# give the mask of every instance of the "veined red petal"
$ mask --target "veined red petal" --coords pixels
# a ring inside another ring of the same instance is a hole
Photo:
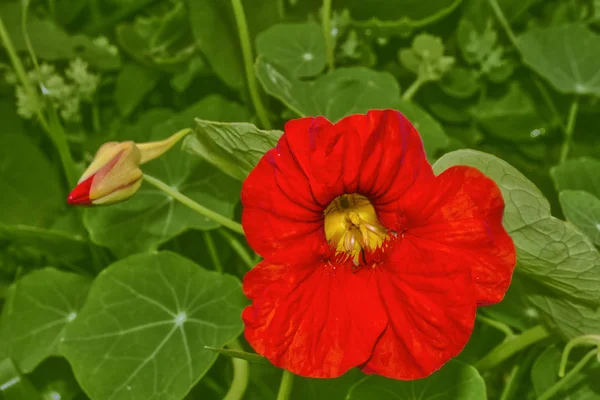
[[[91,205],[90,192],[93,180],[96,175],[92,175],[85,180],[80,183],[72,190],[67,199],[67,203],[71,205]]]
[[[246,274],[243,286],[245,294],[252,300],[252,305],[244,309],[245,336],[255,350],[266,357],[275,365],[302,376],[328,378],[340,376],[348,370],[367,361],[377,339],[385,328],[387,320],[373,281],[354,273],[349,265],[334,266],[325,262],[290,266],[264,261]]]
[[[414,242],[424,250],[436,251],[442,249],[457,259],[462,259],[465,266],[470,267],[477,290],[478,306],[500,302],[509,286],[516,261],[516,255],[513,242],[502,225],[504,202],[498,186],[477,169],[464,166],[456,166],[445,171],[434,180],[413,186],[408,194],[401,199],[399,207],[406,220],[407,234],[419,239]]]
[[[461,261],[442,251],[422,251],[407,238],[402,238],[391,250],[386,262],[371,268],[365,268],[358,274],[370,274],[377,283],[379,295],[389,317],[388,326],[376,344],[370,359],[363,367],[363,371],[392,378],[406,380],[423,378],[437,370],[460,352],[467,342],[473,329],[476,309],[475,290],[469,271]]]

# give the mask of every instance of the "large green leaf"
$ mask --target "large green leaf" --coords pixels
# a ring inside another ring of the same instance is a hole
[[[98,244],[106,246],[120,256],[150,250],[189,229],[208,230],[218,228],[219,224],[200,215],[149,184],[144,183],[137,194],[132,198],[120,204],[95,208],[87,210],[84,220],[93,241]],[[185,153],[176,146],[160,158],[143,166],[144,172],[163,181],[199,203],[229,218],[233,217],[234,208],[239,200],[240,184],[198,158]],[[193,124],[193,116],[197,115],[217,118],[234,117],[235,113],[230,110],[228,102],[219,103],[224,107],[220,108],[211,107],[212,101],[204,99],[180,113],[173,116],[154,128],[150,139],[156,140],[165,138],[169,135]],[[237,107],[234,102],[230,107]],[[138,134],[144,134],[141,129]]]
[[[580,158],[568,160],[555,167],[551,168],[550,173],[554,182],[557,191],[572,190],[581,190],[586,191],[600,198],[600,180],[597,178],[600,177],[600,161],[589,158]]]
[[[114,100],[122,116],[127,116],[132,113],[135,109],[157,85],[161,75],[156,71],[142,65],[135,63],[128,63],[120,71],[116,81],[114,96]]]
[[[443,368],[426,378],[412,381],[400,381],[373,375],[361,380],[348,391],[346,400],[369,400],[373,399],[384,400],[393,400],[397,399],[408,400],[452,399],[469,400],[483,400],[487,399],[485,382],[474,367],[457,360],[450,360]]]
[[[0,399],[5,400],[43,400],[42,396],[38,393],[32,383],[24,376],[18,370],[10,358],[0,359]]]
[[[596,58],[591,55],[600,53],[600,36],[589,30],[584,23],[579,23],[539,29],[530,30],[518,38],[519,47],[523,56],[524,62],[546,79],[557,89],[563,93],[588,94],[600,96],[600,72]]]
[[[541,353],[533,365],[531,372],[531,379],[535,393],[539,397],[559,381],[558,371],[561,358],[561,349],[555,345],[548,348]],[[553,398],[557,399],[574,400],[597,400],[600,396],[600,386],[594,378],[600,371],[600,364],[596,363],[596,365],[576,374],[573,378],[566,382],[564,386]],[[572,368],[571,364],[568,369]]]
[[[600,246],[600,199],[593,195],[584,191],[574,191],[568,190],[560,193],[559,198],[564,214],[568,221],[572,223],[584,233],[598,246]]]
[[[349,0],[338,5],[350,10],[352,18],[352,25],[364,29],[366,34],[375,38],[382,36],[399,35],[407,35],[416,29],[430,24],[446,16],[459,6],[462,0],[432,0],[425,2],[417,0],[372,0],[367,2],[360,0]]]
[[[52,355],[60,355],[58,345],[64,334],[64,330],[76,317],[87,295],[91,282],[90,278],[49,268],[45,268],[31,273],[15,283],[8,291],[7,303],[0,318],[0,343],[8,347],[9,355],[24,372],[31,372],[41,361]]]
[[[243,327],[240,314],[246,303],[238,280],[233,277],[205,270],[194,263],[174,253],[157,253],[136,255],[120,260],[102,272],[94,281],[87,301],[76,320],[68,328],[61,349],[73,367],[74,373],[85,392],[94,400],[145,399],[158,398],[181,399],[206,372],[218,356],[215,352],[205,350],[203,346],[220,347],[238,335]]]
[[[518,171],[503,160],[491,155],[471,150],[459,150],[445,155],[433,166],[437,174],[453,165],[468,165],[479,169],[498,184],[502,192],[506,205],[503,224],[513,239],[516,247],[519,264],[518,271],[528,275],[546,286],[564,295],[597,305],[600,298],[600,255],[589,240],[571,225],[551,216],[549,203],[536,186]]]
[[[414,124],[420,126],[420,132],[428,154],[433,155],[437,149],[445,147],[448,141],[440,125],[422,109],[415,104],[401,99],[398,83],[392,75],[386,72],[379,72],[363,67],[340,68],[331,73],[321,77],[312,82],[301,81],[292,76],[288,71],[265,59],[259,58],[255,66],[256,73],[266,92],[276,97],[300,116],[324,116],[333,122],[337,121],[346,116],[357,113],[364,113],[373,109],[396,109],[406,114]]]
[[[268,131],[261,130],[249,123],[225,123],[196,119],[197,126],[195,134],[187,137],[184,142],[183,147],[187,152],[200,156],[230,176],[238,180],[243,181],[265,153],[275,147],[282,132],[274,130]]]
[[[285,24],[278,24],[271,27],[257,36],[256,41],[257,54],[275,62],[289,71],[295,76],[302,77],[313,76],[322,72],[326,65],[325,48],[325,44],[323,34],[320,25],[313,21],[305,23]]]
[[[204,53],[217,76],[229,86],[235,89],[241,89],[244,85],[244,71],[238,37],[233,18],[230,2],[217,0],[187,0],[189,18],[194,37],[199,48]]]

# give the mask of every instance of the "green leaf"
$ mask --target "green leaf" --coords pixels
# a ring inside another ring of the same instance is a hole
[[[233,89],[241,89],[244,85],[244,71],[242,62],[241,51],[238,44],[238,37],[229,3],[219,0],[187,0],[187,6],[189,18],[195,40],[197,45],[207,58],[215,74],[225,83]]]
[[[366,378],[364,373],[357,368],[353,368],[340,377],[329,379],[308,378],[300,377],[295,377],[292,392],[290,396],[291,400],[347,400],[347,391],[361,380]]]
[[[261,130],[249,123],[225,123],[196,119],[197,126],[195,134],[187,136],[183,144],[183,149],[189,153],[200,156],[228,175],[239,181],[243,181],[265,153],[275,147],[282,132],[274,130],[268,131]]]
[[[28,376],[33,384],[41,395],[46,400],[72,400],[78,396],[82,391],[76,381],[71,368],[66,359],[59,357],[51,357],[42,363]]]
[[[61,349],[71,364],[77,379],[88,396],[96,400],[142,399],[163,398],[166,394],[173,399],[181,399],[208,370],[217,357],[216,353],[206,350],[203,346],[220,347],[241,333],[243,326],[240,315],[246,303],[238,279],[206,270],[174,253],[164,252],[159,253],[136,255],[120,260],[102,272],[95,280],[86,303],[75,322],[68,327]]]
[[[41,59],[50,61],[61,60],[71,60],[79,57],[94,67],[99,69],[112,70],[119,68],[120,62],[118,55],[114,55],[106,50],[95,45],[91,39],[83,35],[77,35],[71,36],[50,19],[40,19],[33,12],[29,12],[27,22],[27,32],[36,56]],[[21,29],[21,2],[7,2],[0,3],[0,14],[6,27],[7,33],[17,51],[27,51],[27,45]]]
[[[156,71],[136,63],[127,63],[121,70],[117,78],[114,93],[114,100],[122,116],[129,116],[134,110],[158,84],[160,74]]]
[[[567,190],[559,193],[559,200],[564,214],[567,220],[572,223],[584,233],[598,246],[600,246],[600,199],[584,191],[575,191]]]
[[[516,246],[519,265],[517,270],[559,293],[597,306],[600,299],[600,255],[589,240],[571,225],[551,216],[549,203],[536,186],[518,171],[503,160],[491,155],[472,150],[459,150],[445,155],[438,160],[434,166],[434,170],[439,173],[453,165],[468,165],[479,169],[498,184],[502,192],[506,205],[503,222],[505,228],[512,238]]]
[[[7,344],[10,356],[23,372],[31,372],[42,361],[52,355],[60,355],[58,345],[64,334],[65,329],[76,317],[86,297],[92,279],[75,274],[59,271],[52,268],[46,268],[41,270],[34,271],[18,281],[9,289],[6,306],[3,311],[0,321],[0,343]]]
[[[513,141],[529,141],[539,139],[549,129],[547,121],[539,115],[536,106],[528,93],[524,91],[518,83],[514,82],[509,85],[507,93],[502,97],[497,99],[488,97],[471,110],[472,115],[481,126],[488,132],[497,137]]]
[[[120,204],[86,210],[84,222],[90,233],[91,240],[96,243],[107,247],[120,256],[155,249],[161,244],[189,229],[209,230],[219,227],[219,224],[200,215],[149,184],[145,182],[136,195],[132,198]],[[226,175],[196,157],[186,153],[176,146],[158,159],[143,165],[144,172],[167,183],[195,201],[227,217],[232,219],[235,206],[239,200],[240,184]],[[154,128],[151,136],[145,140],[157,140],[166,138],[171,134],[192,125],[194,115],[217,119],[237,118],[236,115],[247,115],[247,111],[235,103],[221,100],[215,101],[215,97],[207,97],[168,119]],[[143,119],[139,122],[147,126]]]
[[[372,0],[368,2],[360,0],[348,0],[343,3],[344,8],[348,8],[352,16],[351,25],[365,31],[366,35],[374,38],[395,35],[407,36],[415,30],[433,23],[447,16],[459,6],[462,0],[432,0],[425,2],[417,0]]]
[[[270,362],[264,357],[260,355],[255,353],[251,353],[239,350],[235,350],[222,348],[218,348],[207,346],[205,346],[205,349],[233,358],[242,359],[253,363],[270,364]]]
[[[470,98],[479,91],[480,87],[478,79],[478,75],[476,71],[472,69],[460,67],[454,67],[443,76],[439,83],[440,88],[448,95],[460,99]]]
[[[335,122],[346,116],[358,113],[364,113],[373,109],[396,109],[405,114],[415,126],[419,126],[427,153],[433,156],[436,150],[447,146],[448,140],[442,128],[433,118],[415,104],[401,99],[399,85],[392,75],[386,72],[379,72],[363,67],[340,68],[312,82],[301,81],[294,78],[286,71],[267,60],[259,58],[255,66],[256,73],[266,92],[278,98],[292,110],[300,116],[324,116],[331,121]]]
[[[305,23],[291,23],[274,25],[257,36],[256,41],[257,54],[275,62],[290,72],[293,76],[302,77],[308,77],[316,75],[323,71],[326,65],[325,46],[323,34],[320,25],[313,21]]]
[[[523,56],[523,61],[539,74],[549,81],[559,92],[600,96],[600,70],[596,59],[590,55],[600,53],[600,36],[589,30],[584,23],[580,23],[530,30],[518,38],[519,47]]]
[[[594,195],[595,197],[600,198],[600,182],[598,178],[600,175],[600,161],[590,158],[580,158],[567,160],[559,165],[551,168],[550,173],[556,188],[560,192],[566,190],[581,190],[586,191]]]
[[[370,400],[375,398],[379,400],[392,400],[396,399],[417,400],[442,399],[483,400],[487,399],[485,382],[474,367],[457,360],[451,360],[443,368],[426,378],[410,381],[400,381],[372,375],[360,381],[349,390],[346,400]]]
[[[0,359],[0,399],[5,400],[42,400],[42,398],[30,381],[19,372],[9,357],[4,359]]]
[[[531,379],[535,393],[539,397],[559,381],[558,370],[560,365],[561,351],[557,345],[548,348],[542,352],[533,365],[531,372]],[[596,363],[593,367],[589,367],[578,373],[570,380],[566,384],[553,398],[559,399],[580,400],[591,400],[600,398],[600,389],[596,383],[594,378],[600,371],[600,364]],[[574,365],[570,365],[567,368],[568,371]]]

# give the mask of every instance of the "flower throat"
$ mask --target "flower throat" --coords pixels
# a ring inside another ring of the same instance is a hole
[[[337,196],[327,207],[324,212],[324,226],[326,239],[335,250],[337,254],[346,254],[358,265],[362,250],[373,251],[382,246],[384,242],[388,237],[387,229],[380,223],[374,208],[367,197],[354,193]]]

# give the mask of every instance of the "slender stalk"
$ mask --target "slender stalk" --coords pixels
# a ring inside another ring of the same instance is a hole
[[[15,50],[4,24],[1,15],[0,17],[0,38],[9,57],[16,74],[28,95],[35,103],[35,109],[36,115],[40,123],[44,130],[49,131],[49,126],[47,121],[41,110],[42,110],[41,104],[38,96],[26,73],[23,65]]]
[[[279,389],[276,400],[288,400],[291,393],[293,383],[293,379],[294,375],[287,370],[283,370],[283,373]]]
[[[241,400],[243,397],[249,382],[249,363],[245,360],[237,358],[231,358],[233,367],[233,381],[228,391],[223,400]],[[235,339],[227,345],[230,349],[244,351],[238,339]]]
[[[545,86],[540,80],[537,76],[533,81],[536,87],[553,115],[553,119],[557,125],[561,127],[564,131],[566,128],[563,122],[563,120],[550,95],[547,88]]]
[[[510,374],[501,394],[500,400],[509,400],[512,395],[517,379],[516,379],[519,374],[519,371],[521,367],[520,362],[516,362],[512,368]]]
[[[474,364],[476,368],[481,371],[492,369],[515,354],[536,343],[550,336],[548,331],[541,325],[538,325],[502,343],[493,349],[485,356]]]
[[[600,352],[600,335],[583,335],[570,340],[562,351],[561,360],[558,373],[560,377],[564,377],[566,367],[568,360],[569,355],[572,349],[577,346],[582,345],[597,345]]]
[[[278,14],[280,19],[284,19],[285,17],[285,6],[286,0],[277,0],[277,4]]]
[[[204,231],[203,236],[211,259],[215,267],[218,272],[223,273],[224,271],[223,266],[218,256],[215,244],[210,232]]]
[[[265,108],[261,99],[256,78],[254,72],[253,64],[254,60],[250,39],[249,32],[241,0],[231,0],[235,18],[238,30],[248,88],[253,106],[262,125],[265,129],[271,129],[271,125]]]
[[[564,377],[557,382],[551,387],[542,394],[537,400],[547,400],[551,398],[560,392],[567,384],[571,382],[574,377],[582,370],[591,359],[597,355],[598,351],[599,350],[595,349],[587,353]]]
[[[567,124],[565,130],[565,137],[561,149],[560,159],[560,163],[563,163],[567,159],[574,129],[579,105],[579,98],[576,96],[571,104],[568,117]]]
[[[476,319],[487,325],[496,329],[499,330],[504,333],[507,339],[513,337],[514,333],[511,328],[507,325],[501,322],[492,319],[480,314],[477,314]]]
[[[332,34],[331,21],[331,16],[332,0],[323,0],[322,13],[322,28],[325,42],[327,61],[329,72],[333,71],[335,67],[335,46]]]
[[[520,51],[517,38],[509,23],[504,14],[497,1],[498,0],[488,0],[488,2],[500,23],[503,27],[509,39],[516,49]]]
[[[248,267],[251,270],[256,264],[252,258],[252,256],[248,253],[243,245],[232,235],[226,230],[221,229],[217,231],[225,238],[225,239],[236,253]]]
[[[417,77],[417,78],[402,95],[402,99],[407,100],[411,100],[416,93],[420,88],[426,81]]]
[[[240,234],[244,234],[242,226],[238,223],[230,219],[199,204],[190,198],[158,179],[148,175],[144,174],[144,179],[149,183],[181,203],[187,206],[196,212]]]

